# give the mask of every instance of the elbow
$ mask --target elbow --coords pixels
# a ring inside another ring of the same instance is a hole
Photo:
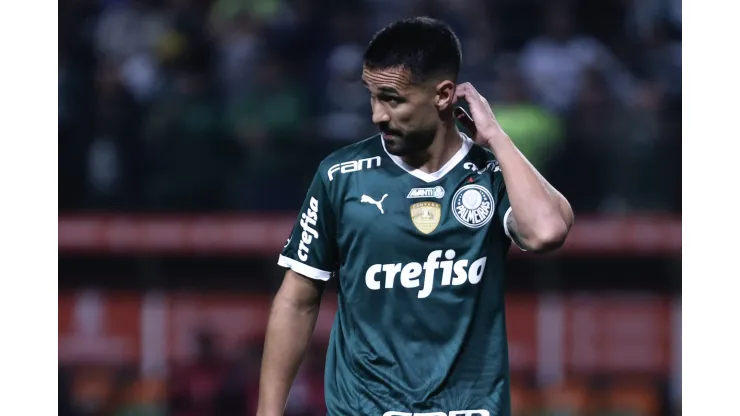
[[[567,237],[570,227],[561,219],[560,219],[545,226],[541,227],[527,243],[528,250],[535,253],[547,253],[558,249],[563,246]]]

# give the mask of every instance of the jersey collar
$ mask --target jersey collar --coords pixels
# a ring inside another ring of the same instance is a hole
[[[381,134],[380,140],[384,150],[391,160],[397,165],[411,175],[427,183],[430,183],[439,180],[452,170],[456,166],[466,157],[473,145],[473,140],[463,133],[461,131],[460,135],[462,142],[462,146],[450,160],[443,165],[438,171],[432,173],[428,173],[416,168],[414,168],[405,163],[400,157],[390,154],[387,150]]]

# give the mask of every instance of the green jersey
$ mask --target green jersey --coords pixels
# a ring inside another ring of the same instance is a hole
[[[415,416],[510,415],[508,356],[504,304],[504,262],[511,243],[504,223],[511,210],[503,178],[493,154],[461,134],[462,147],[438,172],[428,173],[413,168],[385,150],[381,134],[334,152],[320,164],[290,237],[277,263],[311,279],[339,279],[338,307],[330,337],[325,376],[326,403],[329,415]]]

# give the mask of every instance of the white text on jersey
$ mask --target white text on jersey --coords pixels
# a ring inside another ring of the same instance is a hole
[[[380,156],[375,156],[377,157],[373,157],[354,161],[349,161],[336,164],[330,167],[328,171],[328,175],[329,181],[333,180],[334,176],[333,176],[336,171],[340,171],[341,174],[362,170],[366,168],[368,169],[381,166],[381,160]]]
[[[311,196],[309,203],[309,207],[306,212],[301,215],[300,225],[303,230],[298,250],[298,256],[303,262],[307,261],[311,242],[315,239],[319,239],[319,234],[315,228],[317,220],[318,204],[319,206],[318,200]]]
[[[393,287],[396,275],[400,272],[400,284],[406,288],[416,288],[421,286],[419,278],[424,270],[423,286],[418,294],[418,298],[427,298],[433,290],[435,270],[442,268],[441,286],[460,285],[468,281],[472,284],[477,284],[481,280],[484,273],[487,257],[483,257],[473,261],[468,268],[469,259],[454,260],[456,254],[454,250],[445,250],[444,255],[446,261],[439,261],[443,254],[443,250],[435,250],[430,253],[424,264],[414,262],[404,265],[400,263],[380,264],[371,265],[366,271],[365,278],[367,287],[372,290],[381,290],[381,281],[384,281],[384,288],[389,289]],[[378,275],[385,271],[384,279]]]
[[[467,162],[462,166],[466,169],[471,170],[478,173],[479,175],[483,173],[488,170],[488,171],[495,172],[500,171],[499,163],[495,160],[491,160],[486,163],[486,165],[483,169],[479,169],[473,162]]]

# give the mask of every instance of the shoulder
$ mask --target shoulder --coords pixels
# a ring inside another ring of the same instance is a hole
[[[488,149],[475,143],[471,148],[466,159],[466,164],[465,168],[471,170],[479,172],[481,174],[485,173],[492,174],[500,172],[500,168],[494,154]]]
[[[321,161],[318,171],[327,187],[347,173],[353,172],[365,169],[370,169],[379,167],[382,162],[384,152],[379,134],[355,143],[343,147],[333,152]]]

